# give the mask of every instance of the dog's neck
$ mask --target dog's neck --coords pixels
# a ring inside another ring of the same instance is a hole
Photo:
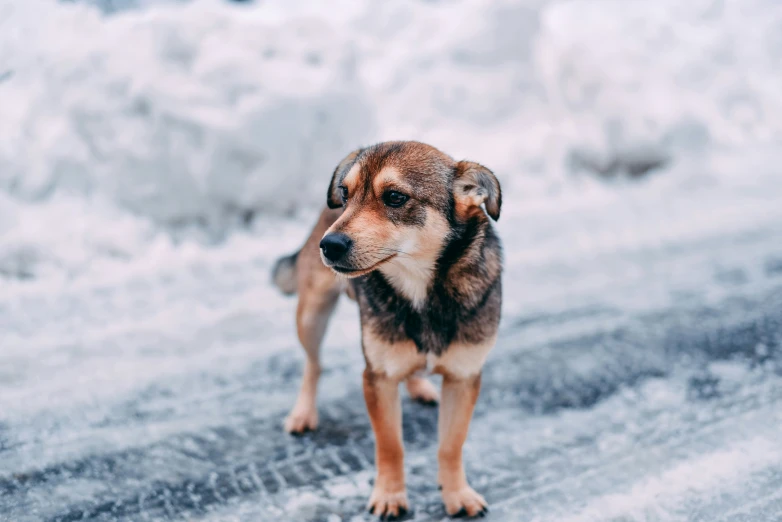
[[[454,225],[452,234],[437,262],[437,272],[435,276],[435,285],[441,285],[444,293],[448,295],[464,309],[472,309],[480,304],[489,289],[496,283],[502,271],[502,255],[500,243],[487,216],[482,212]]]
[[[425,258],[418,259],[400,256],[380,268],[381,272],[396,291],[409,300],[414,309],[420,309],[424,304],[430,289],[435,271],[437,257],[429,259]]]

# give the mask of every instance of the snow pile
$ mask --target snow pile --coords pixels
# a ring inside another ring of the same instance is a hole
[[[51,259],[54,265],[100,255],[89,231],[76,254],[58,246],[65,232],[47,233],[45,224],[57,223],[63,230],[106,227],[105,214],[129,212],[137,216],[130,243],[141,250],[151,225],[168,231],[193,227],[218,236],[263,215],[287,214],[321,205],[327,177],[338,160],[356,146],[386,139],[418,139],[433,143],[456,156],[478,159],[498,171],[510,200],[564,209],[561,195],[583,195],[585,183],[574,183],[573,172],[638,175],[654,168],[708,176],[711,184],[747,171],[746,158],[767,166],[778,162],[782,128],[782,90],[778,73],[782,60],[782,5],[774,0],[624,2],[620,0],[457,0],[442,2],[364,0],[331,2],[273,0],[240,4],[216,0],[129,2],[144,7],[106,16],[91,3],[59,3],[52,0],[0,0],[0,199],[6,208],[0,210],[0,272],[27,278],[29,260]],[[43,222],[20,242],[22,216]],[[63,214],[50,198],[72,198],[73,212]],[[679,179],[686,191],[692,180]]]
[[[696,155],[714,149],[739,151],[748,148],[776,147],[782,139],[782,93],[778,72],[782,59],[782,3],[762,0],[717,2],[709,1],[628,3],[616,0],[592,1],[577,0],[556,5],[544,13],[536,57],[541,80],[553,113],[560,117],[562,135],[567,141],[602,151],[603,157],[593,159],[597,163],[607,167],[607,153],[619,157],[634,154],[643,143],[667,156]]]
[[[88,272],[108,263],[109,270],[118,263],[124,264],[133,259],[138,253],[149,249],[154,239],[160,235],[152,224],[146,220],[136,218],[107,201],[99,199],[88,204],[76,198],[54,196],[43,204],[27,204],[11,198],[0,191],[0,284],[4,279],[26,283],[34,279],[66,279]]]
[[[54,191],[103,194],[127,208],[168,225],[192,222],[221,226],[226,219],[252,211],[286,212],[301,196],[321,195],[322,185],[309,183],[315,173],[330,172],[342,153],[360,141],[371,125],[371,114],[360,88],[352,79],[352,52],[340,33],[314,19],[297,17],[270,24],[259,10],[252,11],[201,2],[183,7],[167,6],[103,19],[94,8],[38,2],[10,2],[3,6],[0,19],[5,19],[1,60],[13,74],[3,85],[3,117],[0,121],[0,187],[24,200],[39,200]]]

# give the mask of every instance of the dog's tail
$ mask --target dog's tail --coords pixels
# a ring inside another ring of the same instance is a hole
[[[272,281],[284,295],[292,295],[296,293],[297,287],[297,261],[299,254],[298,251],[290,255],[278,259],[275,264],[272,271]]]

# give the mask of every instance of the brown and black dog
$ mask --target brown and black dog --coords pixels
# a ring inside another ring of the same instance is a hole
[[[317,427],[316,388],[320,372],[319,349],[330,316],[342,291],[359,303],[363,353],[367,364],[363,377],[364,396],[375,436],[377,476],[368,506],[370,511],[389,518],[403,515],[408,507],[404,474],[401,407],[398,386],[404,380],[412,397],[427,402],[437,401],[437,390],[421,374],[425,371],[442,375],[442,393],[438,423],[438,477],[447,514],[483,515],[487,508],[486,500],[468,485],[462,460],[462,450],[480,387],[482,366],[495,341],[500,318],[502,256],[500,242],[490,222],[499,218],[501,203],[500,184],[490,170],[474,162],[456,161],[433,147],[417,142],[386,142],[351,152],[335,169],[328,191],[327,205],[302,250],[277,262],[273,273],[275,284],[287,294],[298,292],[297,331],[307,355],[302,385],[297,401],[284,425],[288,432],[300,432]]]

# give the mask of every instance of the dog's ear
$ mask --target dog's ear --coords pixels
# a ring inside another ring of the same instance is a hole
[[[495,221],[499,219],[502,202],[501,188],[499,182],[493,173],[487,168],[477,163],[468,161],[459,161],[456,166],[456,171],[453,188],[458,210],[467,213],[472,209],[480,208],[484,203],[487,214]]]
[[[353,165],[363,149],[357,149],[349,154],[338,164],[333,173],[331,181],[329,185],[327,196],[327,203],[328,207],[333,209],[342,207],[343,205],[342,197],[338,188],[342,180]]]

